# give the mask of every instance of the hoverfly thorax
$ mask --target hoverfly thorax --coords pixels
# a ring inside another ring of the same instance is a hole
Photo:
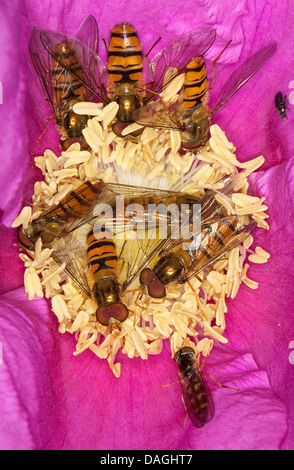
[[[129,313],[127,308],[120,300],[120,286],[118,282],[115,278],[110,277],[106,277],[101,279],[93,285],[93,296],[99,307],[97,308],[96,313],[96,317],[99,323],[107,327],[111,321],[115,321],[120,323],[127,319]]]
[[[118,112],[116,116],[118,122],[112,125],[112,129],[118,136],[122,136],[121,131],[126,127],[133,122],[133,115],[136,109],[142,106],[142,100],[139,94],[131,83],[122,83],[116,90],[116,95],[114,99],[118,103],[119,107]],[[131,135],[129,136],[137,136],[142,133],[143,129],[140,129]]]
[[[191,347],[186,346],[179,350],[175,353],[174,358],[177,363],[180,370],[184,373],[186,373],[192,370],[194,366],[195,356],[195,352],[193,348]]]
[[[74,104],[80,102],[76,99],[72,99],[65,103],[64,108],[64,112],[62,116],[62,123],[64,127],[69,138],[73,138],[81,136],[82,130],[87,126],[87,121],[89,117],[85,115],[79,115],[74,112],[73,109]]]
[[[140,279],[141,285],[146,285],[149,295],[154,298],[163,298],[166,294],[166,290],[165,286],[168,284],[179,280],[187,267],[190,263],[190,257],[187,251],[179,250],[175,253],[170,253],[159,258],[153,269],[146,268],[141,272]]]
[[[24,230],[22,227],[18,230],[18,237],[19,241],[25,248],[29,249],[33,249],[37,240],[41,237],[42,245],[45,246],[50,245],[56,237],[58,237],[63,229],[64,223],[60,220],[42,218],[38,218],[30,223],[27,229]]]
[[[205,143],[209,138],[210,121],[211,117],[211,111],[207,105],[198,105],[196,108],[188,111],[183,115],[183,130],[181,133],[182,146],[186,149],[195,149],[199,147]]]
[[[179,255],[178,251],[176,254],[172,253],[166,255],[160,258],[160,259],[154,267],[153,272],[163,284],[166,285],[174,281],[179,279],[185,268],[186,260],[184,256],[181,256],[184,252],[181,251]]]
[[[64,131],[65,139],[61,139],[61,145],[64,150],[66,150],[75,142],[79,142],[82,149],[87,149],[88,145],[85,140],[82,134],[82,130],[87,126],[87,122],[89,117],[85,115],[79,115],[74,112],[73,109],[74,104],[78,103],[80,101],[76,99],[72,99],[65,103],[63,109],[64,109],[59,121],[56,122],[60,127]]]
[[[112,304],[120,301],[120,287],[118,281],[113,277],[109,276],[109,271],[107,271],[106,275],[94,284],[93,291],[93,295],[98,304],[104,306]]]
[[[118,265],[118,261],[115,244],[110,233],[107,229],[103,229],[99,228],[98,230],[92,228],[88,234],[87,251],[89,269],[93,279],[94,283],[92,290],[92,295],[98,306],[96,313],[97,321],[101,324],[107,326],[112,319],[118,322],[123,322],[128,316],[128,309],[120,300],[121,288],[117,278]]]

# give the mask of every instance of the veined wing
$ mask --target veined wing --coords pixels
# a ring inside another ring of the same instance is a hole
[[[230,75],[228,79],[225,83],[220,93],[220,99],[212,112],[213,114],[224,105],[234,94],[254,76],[257,71],[261,69],[270,58],[276,50],[277,45],[275,42],[268,45],[260,50],[248,59],[243,63]]]
[[[88,45],[76,38],[56,31],[42,30],[41,33],[41,39],[44,47],[59,65],[73,75],[88,91],[89,99],[92,99],[96,95],[100,101],[106,104],[108,102],[106,89],[107,79],[106,67],[95,51],[91,49]],[[59,52],[59,45],[65,43],[71,43],[77,53],[82,66],[79,70],[71,67],[67,60]]]
[[[46,49],[45,49],[41,40],[41,31],[38,27],[33,27],[31,33],[29,43],[29,49],[31,57],[33,63],[43,89],[45,97],[49,104],[55,120],[59,119],[58,118],[59,114],[58,104],[54,98],[53,79],[51,61],[51,56]]]
[[[187,379],[183,373],[179,371],[180,380],[184,402],[191,421],[195,427],[200,428],[211,420],[214,414],[214,403],[211,394],[196,363],[192,373]]]
[[[237,216],[227,216],[218,218],[203,230],[199,235],[195,237],[190,245],[188,250],[192,261],[191,264],[182,277],[180,282],[186,282],[208,267],[212,267],[215,262],[225,257],[236,247],[243,243],[256,228],[256,222],[252,219],[250,220],[248,225],[241,225]]]
[[[161,50],[153,59],[150,64],[150,77],[153,82],[151,89],[154,92],[159,93],[165,89],[172,80],[178,75],[184,73],[187,65],[193,58],[204,55],[212,45],[215,39],[215,29],[203,28],[188,33],[174,40]],[[149,99],[153,99],[151,95]]]
[[[166,103],[161,100],[152,102],[148,103],[140,108],[137,109],[134,113],[134,121],[142,126],[147,127],[170,129],[182,131],[184,127],[180,118],[181,114],[181,105],[171,107]]]
[[[107,222],[114,221],[116,225],[119,223],[126,223],[131,220],[140,221],[141,216],[145,222],[159,221],[170,220],[171,216],[167,215],[166,210],[170,204],[176,203],[177,199],[180,193],[174,191],[162,190],[112,183],[103,183],[103,187],[96,198],[82,216],[75,219],[73,223],[67,229],[67,231],[73,231],[87,223],[94,223],[96,219],[102,219]],[[176,209],[175,207],[171,206],[171,210]]]
[[[61,266],[64,263],[66,263],[65,271],[73,281],[87,296],[91,297],[91,289],[86,275],[87,267],[87,253],[86,246],[79,242],[79,240],[72,235],[66,235],[68,236],[57,238],[53,244],[53,249],[52,256],[56,263]]]
[[[75,40],[76,39],[88,46],[89,49],[95,52],[96,55],[98,55],[99,45],[99,35],[98,26],[96,20],[92,15],[88,15],[83,21],[80,26],[75,36]]]

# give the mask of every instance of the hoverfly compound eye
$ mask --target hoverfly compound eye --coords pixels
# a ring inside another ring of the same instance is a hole
[[[128,138],[137,137],[143,132],[143,128],[138,129],[126,135],[122,135],[123,130],[131,124],[133,123],[131,122],[116,122],[112,124],[112,129],[115,134],[120,137],[124,138]]]
[[[147,288],[148,293],[151,297],[156,298],[164,298],[166,295],[166,289],[165,287],[155,275],[151,269],[147,268],[145,268],[141,273],[140,277],[140,281],[141,285],[145,285]]]
[[[97,321],[101,324],[105,326],[108,326],[111,319],[113,319],[121,323],[127,319],[129,314],[129,312],[126,306],[122,303],[115,303],[117,304],[112,304],[107,306],[101,307],[97,309],[96,314]]]
[[[27,249],[31,249],[33,248],[33,244],[29,238],[26,235],[23,230],[23,228],[21,225],[18,229],[17,234],[18,239],[20,243],[23,247]]]

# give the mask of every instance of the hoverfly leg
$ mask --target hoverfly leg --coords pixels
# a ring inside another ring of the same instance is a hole
[[[148,56],[152,50],[160,40],[161,38],[161,36],[159,36],[159,37],[156,41],[151,47],[148,51],[144,56],[144,59],[147,63],[148,67],[150,66],[150,62],[148,58]],[[150,71],[152,76],[152,80],[151,85],[155,81],[153,72],[152,67],[150,67]]]
[[[183,404],[185,408],[186,414],[185,412],[185,417],[183,422],[182,429],[184,430],[187,420],[188,416],[188,412],[184,399],[183,395],[181,395],[181,397]]]
[[[161,39],[163,37],[159,36],[158,38],[148,51],[144,56],[144,58],[146,61],[149,67],[150,62],[147,57],[148,57],[148,56],[152,50],[157,44]]]
[[[138,295],[134,302],[134,304],[142,310],[143,310],[146,308],[144,307],[138,303],[141,300],[144,293],[144,289],[142,287],[138,287],[140,288],[127,290],[124,293],[124,294],[138,292]],[[131,312],[134,313],[135,315],[135,312]]]
[[[46,119],[44,128],[42,132],[36,141],[38,144],[39,142],[46,131],[47,129],[47,124],[50,120],[54,119],[54,116],[50,116],[52,117]]]
[[[221,388],[223,388],[235,391],[240,392],[240,389],[238,389],[231,387],[226,386],[222,384],[213,377],[212,375],[208,374],[204,374],[203,377],[209,377]]]
[[[167,387],[178,384],[179,383],[181,382],[179,381],[175,381],[177,382],[173,382],[168,384],[158,385],[161,387]]]
[[[232,41],[232,39],[230,39],[228,43],[226,45],[217,56],[213,61],[213,70],[212,83],[208,90],[211,90],[213,88],[215,79],[215,65],[220,56],[221,56],[226,49]]]
[[[109,321],[109,333],[111,334],[115,331],[121,332],[121,326],[120,322],[113,318],[112,317]]]
[[[224,388],[236,391],[240,391],[240,390],[235,388],[226,386],[222,384],[218,381],[212,375],[208,374],[203,374],[203,377],[210,377],[220,388]],[[204,365],[204,364],[206,357],[203,357],[202,361],[199,365],[199,370],[201,371]]]

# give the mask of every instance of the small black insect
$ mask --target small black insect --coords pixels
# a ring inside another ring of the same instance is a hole
[[[283,94],[280,92],[278,92],[275,97],[275,105],[278,112],[282,118],[287,118],[286,111],[286,109],[289,110],[286,106],[286,104],[285,106],[287,98],[286,94],[284,97]]]

